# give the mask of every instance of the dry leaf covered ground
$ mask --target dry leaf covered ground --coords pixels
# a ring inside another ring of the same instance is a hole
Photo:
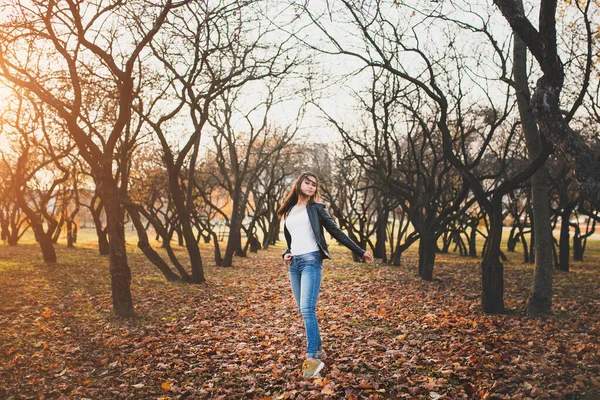
[[[408,254],[400,267],[354,264],[346,250],[335,248],[333,261],[325,261],[323,285],[318,307],[322,335],[329,358],[319,379],[305,380],[300,373],[304,343],[302,323],[294,305],[278,247],[237,260],[234,269],[215,268],[206,260],[207,285],[168,284],[133,246],[130,257],[133,276],[132,290],[138,318],[124,321],[112,315],[107,259],[97,255],[95,248],[58,249],[58,264],[44,265],[36,245],[0,246],[0,399],[59,398],[264,399],[340,398],[481,399],[600,399],[600,300],[598,255],[589,255],[586,262],[573,264],[571,273],[555,273],[554,317],[531,319],[520,312],[532,279],[532,266],[519,264],[517,253],[505,267],[506,306],[513,311],[506,315],[489,316],[481,313],[478,260],[448,255],[437,257],[434,282],[422,282],[416,275],[416,256]]]

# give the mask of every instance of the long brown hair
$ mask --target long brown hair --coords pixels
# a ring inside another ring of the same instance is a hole
[[[311,177],[315,179],[317,183],[317,187],[315,193],[311,196],[309,200],[309,204],[319,200],[320,196],[319,189],[319,181],[317,177],[314,173],[310,172],[303,172],[297,179],[294,183],[291,190],[286,197],[277,212],[278,217],[281,218],[295,205],[297,204],[301,188],[301,184],[307,177]]]

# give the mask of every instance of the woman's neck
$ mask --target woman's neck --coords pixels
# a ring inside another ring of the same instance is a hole
[[[301,196],[300,195],[296,204],[297,205],[302,206],[306,206],[308,203],[310,199],[310,197]]]

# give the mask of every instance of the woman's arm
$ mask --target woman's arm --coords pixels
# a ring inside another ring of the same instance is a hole
[[[362,258],[365,255],[366,251],[361,248],[342,231],[333,220],[331,216],[324,206],[318,208],[319,217],[322,225],[329,232],[331,236],[337,240],[349,249]]]

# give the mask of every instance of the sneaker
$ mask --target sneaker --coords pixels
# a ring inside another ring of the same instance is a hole
[[[324,349],[322,349],[317,351],[317,357],[319,360],[323,360],[327,359],[327,355]]]
[[[323,362],[318,359],[314,358],[307,358],[303,363],[302,367],[303,377],[307,378],[308,377],[315,377],[325,365]]]

